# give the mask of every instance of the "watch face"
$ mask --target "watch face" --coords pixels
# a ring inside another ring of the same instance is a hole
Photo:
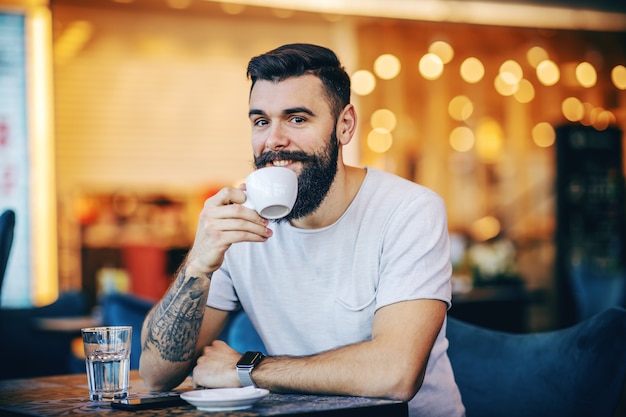
[[[249,366],[257,364],[263,357],[263,354],[260,352],[248,351],[243,355],[239,361],[238,360],[237,366]]]

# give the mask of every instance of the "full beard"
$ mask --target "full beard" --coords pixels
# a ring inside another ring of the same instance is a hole
[[[257,169],[265,166],[275,160],[288,160],[301,163],[303,168],[298,177],[298,195],[293,208],[288,215],[275,221],[282,222],[302,218],[315,212],[321,205],[328,193],[336,176],[339,151],[339,146],[335,131],[332,132],[328,145],[318,154],[311,155],[298,151],[294,152],[282,151],[278,152],[268,151],[255,158],[254,163]]]

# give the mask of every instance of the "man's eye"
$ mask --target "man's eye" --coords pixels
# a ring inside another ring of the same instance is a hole
[[[299,116],[294,116],[292,119],[293,122],[297,124],[299,124],[304,122],[307,120],[303,117]]]
[[[253,122],[254,126],[256,126],[261,127],[266,125],[267,123],[267,121],[263,119],[259,119]]]

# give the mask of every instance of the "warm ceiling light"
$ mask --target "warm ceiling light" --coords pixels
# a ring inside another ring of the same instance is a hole
[[[367,140],[368,147],[373,151],[377,153],[383,153],[387,151],[391,148],[393,142],[393,138],[390,132],[384,129],[376,128],[371,131],[368,135]]]
[[[420,59],[419,64],[419,69],[420,73],[425,79],[432,80],[438,79],[442,75],[444,66],[442,59],[437,55],[433,53],[427,53]]]
[[[560,72],[558,67],[553,61],[549,60],[544,60],[537,66],[536,71],[537,76],[539,80],[543,85],[548,86],[553,86],[559,81],[560,77]]]
[[[597,81],[597,74],[595,69],[591,63],[587,62],[583,62],[576,66],[575,70],[576,78],[578,82],[582,87],[587,88],[593,87]]]
[[[536,46],[529,49],[526,54],[527,60],[530,65],[535,68],[543,61],[548,59],[548,53],[542,47]]]
[[[363,96],[370,94],[376,86],[376,81],[374,75],[370,72],[366,70],[358,70],[352,75],[351,79],[352,89],[355,94]]]
[[[460,73],[463,80],[469,83],[476,83],[480,81],[483,77],[485,73],[485,69],[484,66],[480,60],[474,57],[470,57],[465,59],[460,68]]]
[[[464,121],[470,118],[473,112],[474,107],[472,101],[467,97],[463,95],[460,95],[453,98],[450,102],[448,106],[448,110],[451,117],[455,120],[460,121]]]
[[[450,133],[449,141],[450,145],[455,151],[460,152],[466,152],[471,150],[475,144],[475,140],[473,132],[470,128],[465,126],[457,127]]]
[[[616,88],[622,90],[626,90],[626,67],[622,65],[617,65],[612,69],[611,74],[611,79]]]
[[[531,82],[523,78],[518,85],[518,90],[514,93],[514,97],[518,102],[523,103],[529,103],[534,99],[535,95],[535,91],[533,86]]]
[[[454,51],[450,44],[446,42],[442,41],[435,41],[429,46],[428,52],[439,56],[443,63],[446,64],[450,62],[454,56]]]
[[[552,146],[555,142],[556,138],[556,134],[554,128],[550,124],[545,122],[541,122],[534,126],[531,133],[533,141],[537,146],[544,148]]]
[[[564,117],[569,121],[574,122],[578,122],[583,118],[584,114],[584,109],[583,105],[580,100],[574,97],[569,97],[564,99],[561,106]]]
[[[504,82],[511,85],[515,85],[519,83],[523,76],[523,71],[520,65],[516,61],[512,60],[506,60],[500,67],[499,72],[500,76]]]
[[[395,114],[391,111],[387,109],[378,109],[371,114],[370,121],[371,127],[374,129],[383,129],[389,132],[393,131],[397,124],[397,119]]]
[[[396,77],[399,73],[401,68],[401,64],[399,59],[395,56],[391,54],[383,54],[376,59],[374,63],[374,73],[380,78],[386,80],[392,79]]]

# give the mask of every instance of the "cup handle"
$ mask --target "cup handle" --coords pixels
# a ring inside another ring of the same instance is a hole
[[[249,199],[247,194],[245,190],[244,193],[246,196],[246,200],[242,205],[247,208],[254,210],[255,210],[252,204],[252,201]]]

